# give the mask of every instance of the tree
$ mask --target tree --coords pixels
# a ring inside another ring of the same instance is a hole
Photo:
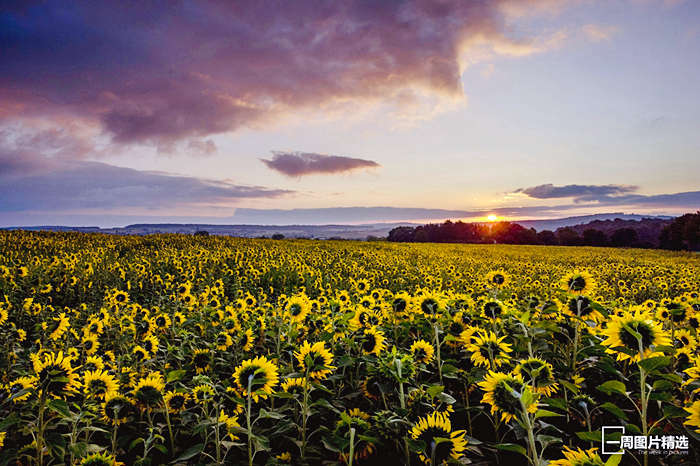
[[[276,233],[271,236],[271,239],[276,240],[281,240],[285,238],[286,237],[282,234],[280,233]]]
[[[686,249],[695,251],[700,250],[700,211],[694,214],[686,214],[677,218],[663,230],[660,236],[660,244],[662,248],[676,250]]]
[[[588,228],[583,233],[583,244],[593,246],[605,246],[607,243],[607,237],[603,231],[591,228]]]
[[[548,245],[555,245],[559,244],[556,235],[550,230],[544,230],[537,233],[537,239],[539,244]]]
[[[574,245],[578,245],[581,243],[581,239],[579,235],[576,231],[568,227],[557,229],[557,236],[558,240],[561,245],[566,245],[570,246]]]
[[[632,247],[637,244],[638,237],[637,233],[634,229],[630,228],[623,228],[617,230],[613,232],[610,239],[613,246],[618,247]]]

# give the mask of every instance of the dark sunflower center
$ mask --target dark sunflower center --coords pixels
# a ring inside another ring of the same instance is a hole
[[[505,281],[505,277],[501,274],[495,274],[492,280],[494,284],[500,285],[504,283]]]
[[[405,299],[403,298],[398,298],[393,301],[392,305],[394,310],[398,312],[402,312],[406,309],[407,303]]]
[[[642,345],[642,349],[647,349],[654,341],[654,335],[652,330],[645,322],[629,322],[629,327],[641,335]],[[624,328],[622,328],[620,332],[620,338],[622,341],[624,346],[630,348],[637,349],[639,346],[637,338]]]
[[[575,291],[579,291],[583,290],[586,286],[586,279],[580,276],[577,276],[572,278],[568,281],[568,286],[570,290]]]
[[[502,411],[511,414],[517,413],[520,408],[520,402],[505,385],[503,382],[499,382],[494,390],[493,397],[497,408]],[[522,389],[522,384],[516,380],[508,380],[508,386],[513,390],[520,392]]]
[[[95,394],[102,394],[106,393],[107,389],[107,385],[106,384],[103,380],[97,379],[98,380],[93,380],[90,385],[90,391]]]
[[[363,343],[363,347],[364,351],[369,352],[375,351],[374,350],[376,346],[376,337],[372,334],[368,334],[366,337],[365,341]]]
[[[292,304],[290,307],[290,311],[291,315],[296,316],[300,314],[302,309],[300,305],[298,304]]]
[[[209,362],[209,355],[205,353],[198,353],[200,354],[196,354],[194,358],[194,362],[195,366],[199,368],[203,368],[207,366]]]
[[[172,409],[177,410],[181,408],[184,404],[184,397],[181,395],[175,395],[169,400],[169,404],[171,408]]]
[[[441,428],[434,427],[430,427],[421,433],[418,439],[424,442],[426,446],[426,456],[433,457],[433,449],[435,450],[434,455],[436,464],[441,464],[449,458],[452,451],[453,445],[451,440],[447,441],[442,441],[438,444],[436,439],[450,439],[450,433]]]
[[[435,299],[431,298],[426,298],[421,304],[421,310],[426,314],[431,314],[437,311],[438,305],[437,301]]]
[[[487,316],[495,319],[497,317],[502,313],[502,309],[500,305],[498,303],[494,302],[489,302],[484,305],[484,311]]]

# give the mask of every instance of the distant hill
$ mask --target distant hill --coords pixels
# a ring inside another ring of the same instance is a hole
[[[533,220],[518,220],[513,222],[519,224],[527,228],[533,228],[537,231],[549,230],[554,231],[560,228],[570,226],[586,225],[591,222],[620,219],[620,220],[637,221],[644,219],[672,220],[673,216],[655,216],[619,213],[606,213],[583,216],[575,216],[557,219]]]
[[[395,222],[391,223],[370,223],[355,225],[332,224],[324,225],[268,225],[234,224],[230,225],[212,224],[149,223],[131,224],[123,227],[103,228],[94,226],[80,227],[54,225],[0,228],[1,229],[18,229],[34,231],[68,231],[101,233],[127,235],[139,235],[165,233],[193,234],[199,231],[205,231],[210,234],[252,238],[259,237],[270,237],[274,235],[283,235],[287,238],[346,239],[364,239],[371,237],[386,238],[391,230],[398,227],[414,227],[421,224],[405,222]],[[539,220],[522,220],[513,222],[528,228],[532,228],[538,231],[548,230],[555,231],[561,227],[586,225],[592,221],[601,221],[618,219],[629,221],[649,218],[667,221],[673,217],[659,216],[651,217],[642,215],[618,213],[605,213],[585,216],[575,216],[557,219]]]
[[[401,226],[414,225],[409,223],[379,223],[375,224],[353,225],[230,225],[204,224],[136,224],[113,228],[85,227],[51,226],[13,227],[3,229],[19,229],[33,231],[68,231],[102,233],[124,235],[142,235],[164,233],[193,234],[204,231],[212,235],[234,236],[247,238],[268,237],[275,235],[282,235],[286,238],[345,239],[365,239],[369,237],[385,238],[391,229]]]

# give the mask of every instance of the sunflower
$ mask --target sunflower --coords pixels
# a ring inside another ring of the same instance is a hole
[[[87,355],[91,355],[96,353],[99,348],[100,344],[97,335],[88,334],[83,337],[81,342],[84,349]]]
[[[334,435],[344,439],[349,444],[351,428],[355,430],[355,439],[353,461],[357,462],[367,458],[374,452],[376,448],[374,444],[368,439],[372,437],[372,428],[369,414],[357,408],[346,411],[341,414],[341,418],[337,422],[334,431]],[[341,451],[340,456],[341,463],[349,463],[349,452]]]
[[[370,285],[368,280],[364,279],[360,279],[355,282],[355,288],[358,292],[363,294],[367,292],[370,288]]]
[[[660,323],[655,321],[650,311],[639,307],[631,311],[625,311],[622,316],[613,316],[608,323],[607,328],[601,333],[608,338],[601,343],[607,347],[606,352],[612,354],[617,353],[617,361],[625,360],[630,358],[634,361],[658,355],[654,350],[656,346],[667,346],[671,344],[670,338],[662,328]],[[636,355],[630,356],[627,352],[618,350],[619,347],[633,350]]]
[[[200,374],[208,371],[211,367],[211,351],[208,349],[195,349],[192,358],[192,363],[194,367],[197,374]]]
[[[169,316],[165,313],[161,313],[152,318],[152,323],[158,330],[162,331],[167,330],[170,326],[172,322]]]
[[[236,346],[246,352],[250,351],[253,347],[255,341],[254,336],[252,329],[248,328],[244,332],[240,332],[237,337]]]
[[[378,328],[374,328],[364,329],[363,335],[362,350],[364,354],[374,354],[378,356],[386,347],[384,334]]]
[[[49,333],[49,339],[53,341],[59,340],[68,330],[70,326],[70,320],[63,311],[56,317],[52,318],[50,323],[42,322],[42,329]]]
[[[412,302],[416,313],[421,314],[430,321],[434,321],[440,318],[445,307],[445,299],[438,293],[425,291],[422,295],[413,299]]]
[[[151,355],[155,355],[158,350],[159,344],[159,339],[153,334],[148,333],[142,336],[142,345],[145,350]]]
[[[490,299],[480,303],[480,316],[484,318],[492,321],[499,322],[507,310],[506,305],[500,301],[494,299]]]
[[[79,464],[81,466],[116,466],[119,464],[112,455],[104,453],[92,453],[86,457],[81,460]]]
[[[521,394],[525,388],[522,376],[518,374],[507,374],[498,372],[490,371],[482,382],[477,383],[485,393],[481,401],[490,404],[492,414],[501,413],[501,419],[507,423],[521,412],[521,403],[519,397],[513,394],[513,391]],[[532,403],[528,408],[529,413],[537,411],[537,403]]]
[[[303,322],[311,310],[311,306],[307,297],[303,295],[298,295],[290,298],[287,302],[285,307],[285,311],[292,322],[299,323]]]
[[[45,391],[48,396],[55,397],[60,397],[72,394],[76,391],[80,384],[78,375],[72,367],[70,358],[64,356],[62,351],[56,354],[51,352],[45,353],[41,356],[36,355],[33,359],[33,368],[36,374],[38,381],[38,388]]]
[[[92,355],[87,357],[86,361],[81,368],[83,372],[100,370],[104,370],[105,366],[103,359],[99,356]]]
[[[580,295],[570,297],[563,308],[563,313],[569,316],[581,319],[585,321],[592,321],[598,323],[602,322],[607,318],[598,310],[599,306],[586,296]]]
[[[224,351],[233,345],[233,340],[228,333],[224,331],[225,332],[219,332],[216,337],[215,344],[217,350]]]
[[[140,345],[136,345],[132,350],[132,353],[136,360],[140,362],[143,361],[147,360],[150,356],[148,351]]]
[[[681,348],[685,348],[694,349],[697,345],[697,341],[695,337],[686,329],[676,330],[674,336],[674,342],[677,343],[677,347]]]
[[[410,350],[415,360],[421,362],[425,364],[429,364],[432,360],[434,356],[434,349],[431,344],[424,340],[418,340],[411,345]]]
[[[454,431],[452,429],[451,422],[448,415],[436,411],[429,415],[419,419],[410,431],[411,438],[416,441],[421,443],[419,457],[423,463],[432,465],[439,464],[446,464],[451,460],[459,460],[466,448],[467,443],[464,430]]]
[[[593,448],[588,450],[582,450],[578,447],[575,451],[571,449],[565,445],[563,453],[565,458],[548,462],[550,466],[604,466],[603,460],[596,454],[597,448]]]
[[[83,377],[83,391],[88,398],[93,398],[104,399],[108,396],[118,393],[119,386],[113,375],[101,370],[94,371],[87,371]]]
[[[554,377],[552,365],[541,359],[534,357],[520,361],[515,368],[513,374],[521,375],[526,383],[531,386],[534,392],[542,394],[548,397],[553,393],[557,391],[558,385]]]
[[[596,283],[591,274],[585,271],[574,271],[563,278],[560,283],[561,288],[566,291],[573,294],[588,295],[592,294],[596,287]]]
[[[695,432],[700,433],[700,400],[694,402],[688,407],[683,409],[689,413],[689,415],[684,423],[684,424],[696,428]]]
[[[486,276],[486,282],[489,286],[494,287],[501,288],[506,286],[510,281],[510,276],[504,271],[499,269],[494,271],[489,272]]]
[[[134,410],[133,402],[128,398],[120,394],[113,394],[106,395],[105,400],[101,407],[102,419],[108,423],[114,425],[119,425],[125,423]]]
[[[8,383],[6,389],[10,398],[15,403],[26,401],[32,395],[32,390],[36,388],[37,379],[34,377],[20,377]],[[22,394],[19,393],[26,390],[26,392]]]
[[[466,346],[466,351],[471,352],[471,361],[478,366],[484,366],[489,369],[494,369],[508,362],[510,358],[508,354],[512,351],[510,344],[502,342],[507,337],[505,336],[498,338],[494,332],[484,332],[473,338],[471,343]]]
[[[212,400],[215,396],[215,392],[211,385],[203,384],[195,387],[192,391],[192,400],[198,404],[204,404]]]
[[[305,385],[308,389],[308,385],[303,377],[298,377],[294,378],[287,378],[281,383],[281,387],[284,392],[292,394],[299,394],[303,392]]]
[[[152,373],[147,376],[140,378],[134,389],[132,391],[133,396],[138,403],[146,407],[153,407],[157,405],[162,398],[162,394],[165,384],[163,377],[160,373]]]
[[[252,398],[257,402],[259,397],[265,399],[268,395],[273,393],[274,386],[279,382],[278,369],[276,365],[270,361],[264,356],[260,356],[253,359],[249,359],[242,362],[236,369],[233,376],[235,382],[243,396],[248,396],[248,390],[250,387]]]
[[[119,290],[117,290],[112,294],[111,298],[111,302],[115,305],[124,305],[128,303],[129,301],[129,296],[127,292]]]
[[[189,394],[181,392],[169,391],[164,395],[164,403],[168,411],[169,412],[175,414],[179,413],[185,410],[186,404],[190,398]]]
[[[293,353],[297,359],[300,371],[308,373],[308,376],[317,380],[325,379],[335,368],[332,364],[333,360],[333,354],[325,347],[325,342],[317,342],[310,346],[309,341],[304,341],[298,352]]]
[[[240,432],[241,426],[235,417],[227,415],[222,409],[219,415],[218,422],[226,426],[227,436],[232,441],[238,440],[238,435]]]

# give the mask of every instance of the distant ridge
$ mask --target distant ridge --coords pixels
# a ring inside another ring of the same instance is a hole
[[[297,224],[275,225],[235,224],[226,225],[202,223],[135,223],[123,227],[103,228],[92,226],[83,226],[79,227],[56,225],[34,226],[21,226],[0,228],[4,230],[53,231],[65,232],[70,231],[92,233],[101,233],[127,235],[131,234],[138,235],[165,233],[193,234],[199,231],[205,231],[210,234],[252,238],[280,234],[290,238],[308,238],[327,239],[331,238],[350,239],[364,239],[369,236],[386,237],[389,231],[400,226],[418,226],[420,223],[402,222],[370,223],[353,225],[341,224],[311,225]],[[541,220],[512,220],[511,223],[517,223],[527,228],[533,228],[538,231],[547,230],[555,231],[559,228],[585,224],[598,220],[641,220],[646,218],[668,220],[672,216],[656,216],[620,213],[605,213],[600,214]]]
[[[661,216],[615,213],[605,213],[592,215],[567,217],[558,219],[532,220],[523,220],[513,221],[513,223],[517,223],[527,228],[533,228],[538,231],[549,230],[554,231],[559,228],[578,225],[587,224],[594,221],[615,220],[616,219],[638,221],[645,219],[670,220],[674,218],[673,216]]]

